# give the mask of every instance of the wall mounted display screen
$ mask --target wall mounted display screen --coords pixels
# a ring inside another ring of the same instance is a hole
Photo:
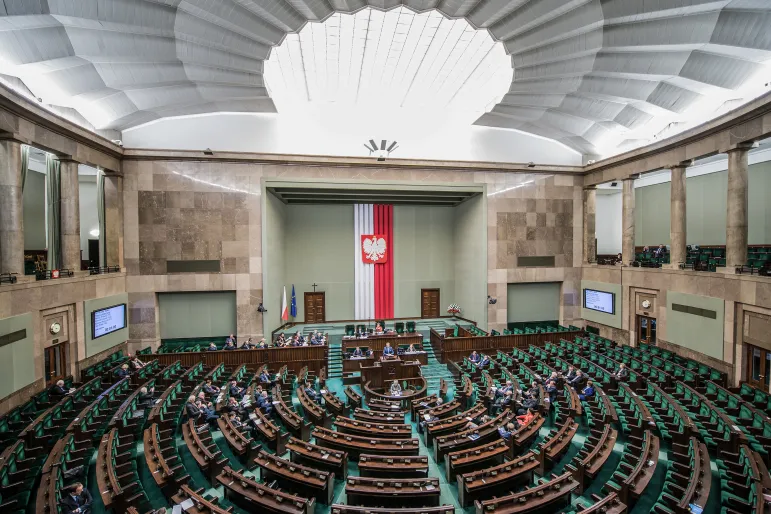
[[[615,315],[615,304],[614,300],[615,294],[607,292],[590,289],[584,289],[584,308],[601,312],[612,315]]]
[[[92,316],[92,339],[96,339],[111,333],[122,329],[126,327],[126,303],[117,305],[98,310],[93,311]]]

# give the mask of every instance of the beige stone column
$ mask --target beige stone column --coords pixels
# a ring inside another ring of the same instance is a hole
[[[596,262],[596,187],[592,186],[583,190],[583,201],[584,205],[583,214],[583,263]]]
[[[64,158],[60,158],[60,236],[62,252],[61,268],[76,271],[81,270],[80,218],[79,197],[78,162]]]
[[[24,272],[24,263],[23,197],[22,192],[21,159],[21,142],[9,139],[0,141],[0,273],[17,273],[22,276]]]
[[[670,263],[672,267],[678,267],[681,262],[684,263],[687,257],[686,252],[687,237],[686,230],[686,171],[689,163],[682,163],[671,168],[671,204],[670,227]]]
[[[104,178],[105,231],[104,237],[105,245],[105,264],[110,266],[117,265],[123,267],[123,180],[121,175],[107,174]]]
[[[624,264],[628,265],[635,260],[635,198],[634,181],[636,177],[623,179],[622,204],[622,260]]]
[[[727,214],[726,223],[726,266],[730,268],[746,264],[748,248],[748,154],[753,145],[752,143],[738,145],[728,150]]]

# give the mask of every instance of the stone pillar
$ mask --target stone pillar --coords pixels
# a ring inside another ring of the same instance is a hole
[[[23,204],[21,166],[21,143],[13,140],[0,140],[0,273],[18,273],[21,277],[24,273],[24,241],[23,218]]]
[[[738,145],[728,151],[727,217],[726,222],[726,266],[730,268],[746,264],[748,248],[748,154],[753,145],[751,143]]]
[[[670,227],[670,263],[672,267],[678,267],[681,262],[685,263],[687,258],[686,251],[687,236],[686,231],[686,172],[688,163],[682,163],[671,168],[671,204]]]
[[[622,208],[622,261],[627,266],[635,260],[635,198],[634,181],[636,177],[623,179]]]
[[[78,163],[70,159],[61,158],[60,163],[60,237],[62,253],[61,268],[79,272],[81,268],[81,260],[79,194]]]
[[[105,231],[104,237],[105,245],[105,261],[102,265],[118,265],[122,268],[124,264],[123,259],[123,180],[121,175],[106,174],[104,178]]]
[[[583,200],[584,204],[583,217],[583,263],[596,262],[596,187],[592,186],[583,190]]]

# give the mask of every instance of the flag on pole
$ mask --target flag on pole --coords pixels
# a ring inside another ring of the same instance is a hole
[[[291,303],[290,310],[290,314],[294,319],[297,315],[297,306],[296,301],[295,288],[293,284],[292,286]]]
[[[282,304],[281,319],[285,321],[289,320],[288,319],[287,296],[286,298],[286,288],[284,285],[283,289]]]

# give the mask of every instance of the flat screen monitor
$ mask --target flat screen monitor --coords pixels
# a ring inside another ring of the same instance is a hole
[[[584,308],[612,315],[615,315],[615,294],[607,292],[590,289],[584,289]]]
[[[92,339],[96,339],[122,329],[126,327],[126,304],[121,304],[97,310],[92,312]]]

